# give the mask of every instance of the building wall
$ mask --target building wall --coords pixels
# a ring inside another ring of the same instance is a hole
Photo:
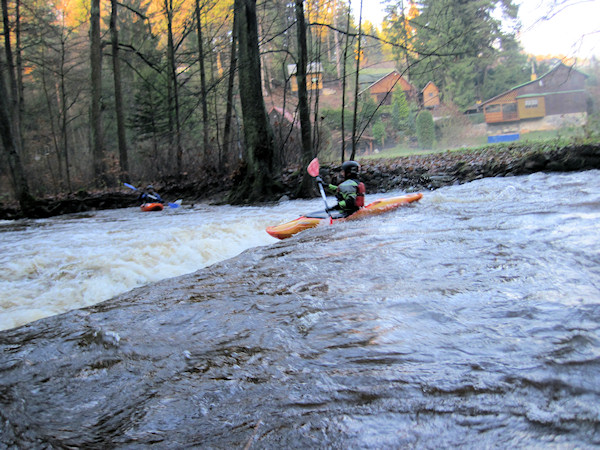
[[[411,90],[413,87],[396,72],[393,72],[377,82],[373,84],[370,88],[371,95],[372,94],[386,93],[398,86],[399,86],[405,91]]]
[[[523,120],[515,122],[501,123],[490,123],[484,124],[488,135],[492,135],[516,133],[522,134],[534,131],[546,131],[555,130],[567,127],[580,127],[585,125],[587,118],[587,113],[569,113],[571,114],[554,115],[537,118]]]
[[[561,65],[552,72],[541,78],[518,89],[520,95],[555,92],[563,92],[580,90],[584,89],[586,76],[581,73],[564,65]]]
[[[323,80],[322,73],[306,73],[306,82],[307,90],[319,89],[323,89]],[[291,92],[297,92],[298,90],[297,78],[295,75],[291,77],[290,82]]]
[[[498,123],[521,119],[525,120],[547,116],[581,113],[585,113],[587,109],[587,99],[584,89],[586,76],[578,71],[561,64],[551,72],[537,80],[516,88],[502,96],[495,99],[484,106],[485,119],[487,123]],[[515,105],[508,105],[511,101]]]
[[[518,110],[519,118],[524,119],[537,118],[546,116],[545,97],[543,96],[531,96],[517,99],[518,106]]]
[[[565,114],[583,112],[587,112],[587,101],[585,91],[576,91],[574,92],[561,92],[554,94],[548,94],[546,97],[546,114],[548,115]]]
[[[396,87],[400,86],[405,93],[408,99],[412,98],[414,93],[414,89],[412,85],[405,80],[398,72],[392,72],[369,87],[369,94],[379,105],[383,100],[382,104],[387,105],[391,104],[392,98],[392,92]]]
[[[423,91],[423,104],[425,108],[431,108],[439,105],[440,103],[439,95],[439,91],[437,87],[432,84],[428,84]]]
[[[567,114],[586,111],[587,107],[586,95],[584,90],[586,77],[581,73],[562,64],[554,71],[534,82],[526,85],[518,89],[518,96],[529,96],[535,94],[544,94],[545,100],[545,115]]]
[[[493,102],[484,106],[484,115],[487,123],[494,123],[514,120],[518,120],[518,112],[516,106],[516,99],[517,91],[511,91],[498,98]]]

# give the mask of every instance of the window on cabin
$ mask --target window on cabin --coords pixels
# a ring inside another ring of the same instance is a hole
[[[485,107],[485,112],[488,113],[494,113],[501,112],[502,108],[502,105],[498,104],[493,104]]]
[[[538,101],[538,99],[526,99],[525,102],[525,108],[536,108],[539,106]]]

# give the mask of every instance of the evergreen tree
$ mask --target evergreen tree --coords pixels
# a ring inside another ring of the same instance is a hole
[[[392,123],[395,129],[399,131],[404,131],[407,126],[407,121],[409,117],[410,112],[410,108],[408,103],[404,91],[400,87],[396,87],[393,93],[392,100]]]
[[[375,122],[372,127],[372,134],[374,139],[376,143],[381,145],[385,145],[385,140],[387,137],[385,126],[380,117]]]
[[[417,115],[416,124],[417,136],[420,147],[424,149],[432,149],[435,141],[435,127],[432,114],[427,110],[423,110]]]
[[[506,31],[503,27],[512,22],[515,26],[518,8],[511,0],[472,0],[468,1],[448,0],[421,0],[421,13],[409,22],[416,31],[411,43],[414,53],[409,53],[413,67],[411,71],[411,81],[422,88],[428,81],[434,81],[447,99],[464,108],[471,105],[478,99],[484,99],[485,78],[492,68],[497,67],[503,55],[514,51],[516,43],[513,30]],[[511,80],[506,80],[504,89],[510,88]],[[498,16],[500,11],[506,20],[502,22]]]

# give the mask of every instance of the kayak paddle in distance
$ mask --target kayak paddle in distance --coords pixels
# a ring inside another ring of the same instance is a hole
[[[183,200],[179,199],[174,203],[168,202],[167,203],[170,208],[177,208],[181,205],[182,201]],[[140,190],[132,185],[128,183],[124,182],[123,185],[137,192],[140,192]],[[150,195],[148,196],[156,200],[156,197]]]
[[[319,188],[321,196],[325,204],[325,209],[330,218],[330,222],[332,223],[333,219],[329,210],[329,206],[326,199],[326,194],[325,194],[322,181],[319,176],[320,166],[318,158],[314,158],[309,164],[307,168],[307,172],[308,172],[310,176],[315,177],[318,183]]]

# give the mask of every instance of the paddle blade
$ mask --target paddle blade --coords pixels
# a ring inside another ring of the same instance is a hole
[[[127,187],[136,191],[138,191],[138,189],[131,185],[132,184],[126,183],[124,182],[123,184]]]
[[[310,163],[307,168],[307,172],[313,177],[315,177],[319,175],[319,171],[320,167],[318,158],[314,158]]]

